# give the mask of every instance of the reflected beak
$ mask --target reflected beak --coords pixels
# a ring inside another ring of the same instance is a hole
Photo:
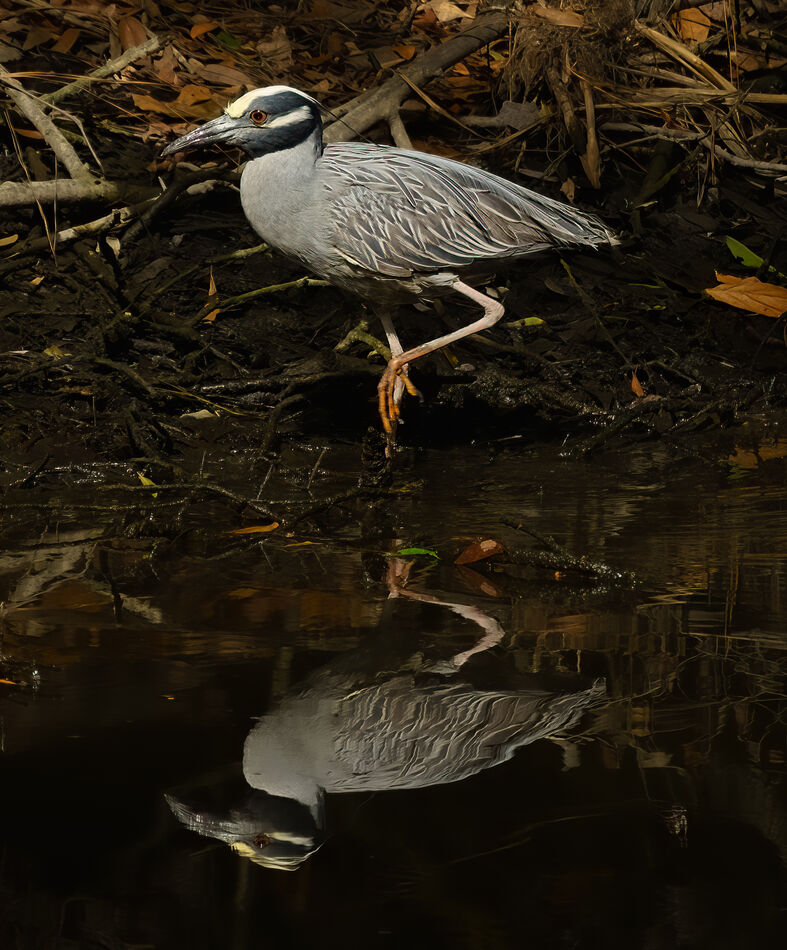
[[[221,142],[228,142],[237,130],[237,122],[226,114],[222,115],[210,121],[179,138],[165,148],[161,153],[162,157],[177,153],[204,147]]]

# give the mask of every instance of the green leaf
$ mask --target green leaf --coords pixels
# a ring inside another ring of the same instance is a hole
[[[765,263],[763,259],[734,238],[727,236],[726,243],[733,256],[744,266],[757,269]],[[785,275],[777,271],[773,266],[769,265],[767,269],[769,273],[774,273],[779,277],[784,279]]]
[[[215,39],[222,45],[229,49],[236,50],[240,48],[241,44],[239,40],[229,33],[223,30],[215,34]]]
[[[439,555],[434,550],[418,547],[408,547],[406,548],[402,548],[395,552],[389,553],[385,556],[393,557],[406,556],[427,556],[435,559],[439,559]]]
[[[148,487],[158,487],[156,483],[151,479],[143,474],[138,472],[137,474],[139,479],[143,486]],[[152,495],[154,499],[158,497],[158,492],[153,492]]]
[[[732,254],[742,265],[747,267],[758,268],[763,265],[764,260],[741,243],[731,236],[726,236],[726,245]]]

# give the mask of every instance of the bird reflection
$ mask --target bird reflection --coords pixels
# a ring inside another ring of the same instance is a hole
[[[390,595],[442,606],[478,624],[484,633],[474,647],[447,660],[431,661],[418,652],[394,663],[379,651],[357,651],[323,667],[258,721],[246,739],[242,767],[247,786],[236,807],[216,809],[196,805],[192,797],[166,796],[173,813],[190,829],[225,842],[259,865],[294,871],[325,841],[324,794],[422,788],[460,781],[509,760],[519,747],[559,733],[574,725],[585,710],[606,693],[603,679],[564,692],[539,676],[519,677],[515,689],[476,688],[464,671],[469,658],[498,644],[506,634],[497,622],[481,610],[406,590],[395,566],[389,576]]]

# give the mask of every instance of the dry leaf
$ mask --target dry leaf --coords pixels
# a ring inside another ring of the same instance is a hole
[[[191,38],[195,39],[220,27],[220,23],[213,21],[209,21],[207,22],[197,23],[191,28],[190,33]]]
[[[230,530],[226,533],[233,535],[247,535],[254,534],[269,533],[277,529],[279,526],[279,522],[274,522],[264,525],[256,525]]]
[[[17,242],[19,238],[18,232],[14,234],[6,237],[0,238],[0,247],[5,247],[10,246]]]
[[[56,39],[56,34],[50,30],[39,27],[33,27],[27,34],[22,46],[22,50],[26,52],[30,49],[38,46],[42,44]]]
[[[633,371],[631,379],[631,389],[637,398],[642,398],[645,393],[644,389],[639,381],[635,371]]]
[[[292,48],[284,26],[276,26],[267,36],[259,40],[255,47],[267,66],[275,72],[286,70],[292,63]]]
[[[33,129],[24,129],[13,127],[16,134],[24,138],[39,140],[43,140],[44,138],[43,134],[37,130]]]
[[[222,64],[204,64],[195,59],[189,59],[189,65],[193,74],[208,83],[227,86],[238,86],[252,89],[256,87],[256,82],[239,69]]]
[[[82,31],[75,28],[70,28],[65,30],[63,34],[52,48],[52,52],[63,53],[69,53]]]
[[[139,20],[134,17],[126,17],[118,21],[117,31],[122,51],[128,50],[145,42],[148,38],[146,29]]]
[[[164,82],[174,86],[179,85],[179,77],[177,73],[178,59],[173,47],[171,45],[166,48],[158,59],[153,64],[153,70],[156,76]]]
[[[214,322],[221,311],[221,308],[216,308],[208,313],[203,319],[202,322],[206,322],[210,323]]]
[[[211,265],[210,271],[208,297],[211,298],[216,296],[217,290],[213,270]]]
[[[415,55],[417,51],[415,46],[404,44],[396,44],[390,48],[405,61],[412,59]]]
[[[460,8],[450,0],[432,0],[428,4],[427,9],[431,9],[438,21],[442,23],[446,23],[460,18],[464,18],[468,15]]]
[[[162,102],[150,96],[139,94],[132,94],[133,101],[138,108],[144,111],[156,112],[178,118],[210,119],[221,113],[221,107],[213,99],[211,90],[206,87],[188,83],[180,92],[177,99],[171,102]]]
[[[481,541],[473,542],[464,549],[455,560],[454,564],[461,565],[471,563],[502,553],[504,549],[502,545],[499,541],[492,539],[486,539]]]
[[[681,39],[688,43],[699,43],[708,38],[711,22],[708,16],[699,9],[684,9],[673,16],[673,23]]]
[[[580,14],[567,10],[560,10],[549,7],[543,7],[538,4],[531,4],[526,9],[527,12],[534,14],[557,26],[576,28],[584,27],[584,17]]]
[[[721,282],[715,287],[706,289],[706,293],[713,298],[737,308],[770,317],[777,318],[787,311],[787,287],[766,283],[752,276],[742,278],[730,275],[724,275],[717,272],[715,277]]]
[[[44,275],[40,275],[35,277],[30,280],[30,284],[33,286],[38,286],[44,279]]]
[[[565,196],[569,202],[573,203],[575,198],[576,185],[572,178],[568,178],[562,183],[560,190]]]

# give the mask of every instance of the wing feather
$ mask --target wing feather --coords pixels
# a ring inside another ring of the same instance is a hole
[[[437,156],[362,143],[347,143],[327,147],[318,163],[330,208],[333,249],[345,260],[368,271],[400,277],[493,262],[529,255],[550,247],[580,244],[591,246],[616,242],[614,237],[599,219],[482,170]]]

